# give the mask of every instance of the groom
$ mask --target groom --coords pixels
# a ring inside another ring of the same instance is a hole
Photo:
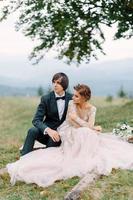
[[[63,73],[58,73],[53,76],[52,80],[53,86],[53,91],[48,94],[49,95],[42,96],[40,104],[39,104],[36,112],[32,122],[34,126],[33,128],[29,129],[21,154],[22,156],[32,151],[35,141],[36,140],[43,144],[47,147],[55,147],[60,145],[61,143],[60,137],[57,131],[57,129],[64,121],[65,120],[68,107],[68,101],[72,99],[72,95],[66,92],[66,90],[68,87],[69,81],[67,75]]]

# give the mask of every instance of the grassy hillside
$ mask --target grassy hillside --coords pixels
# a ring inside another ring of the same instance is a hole
[[[2,97],[4,98],[0,98],[0,151],[1,155],[0,160],[0,168],[4,167],[7,163],[15,161],[19,156],[19,148],[22,144],[27,133],[28,128],[32,127],[31,121],[37,105],[38,105],[39,99],[37,98],[6,98]],[[40,192],[44,189],[33,184],[27,185],[23,183],[18,182],[15,186],[12,187],[9,182],[9,175],[4,175],[0,177],[0,200],[63,200],[63,197],[67,191],[69,191],[80,179],[76,177],[65,181],[60,181],[56,183],[51,187],[45,188],[43,197],[40,196]],[[130,171],[114,170],[109,177],[102,177],[94,184],[85,191],[82,195],[82,200],[133,200],[133,172]],[[97,108],[96,124],[100,124],[103,128],[103,132],[110,131],[115,126],[117,122],[126,121],[133,126],[133,101],[125,100],[114,100],[112,103],[106,102],[104,98],[93,98],[92,101]]]

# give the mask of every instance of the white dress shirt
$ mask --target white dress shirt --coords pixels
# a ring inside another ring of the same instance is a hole
[[[57,100],[57,107],[60,120],[61,120],[62,116],[64,112],[65,104],[65,100],[61,99]],[[61,97],[65,96],[65,92],[64,94],[60,96],[56,93],[55,92],[55,97]]]
[[[60,99],[58,100],[57,101],[57,106],[59,117],[60,121],[62,117],[64,112],[65,106],[65,100],[61,99]],[[55,97],[61,97],[65,96],[65,92],[60,96],[56,93],[55,92]],[[47,134],[47,130],[48,126],[44,131],[44,134]]]

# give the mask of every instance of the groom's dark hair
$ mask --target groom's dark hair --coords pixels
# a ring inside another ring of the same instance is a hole
[[[58,73],[57,73],[53,76],[52,81],[53,84],[55,82],[53,81],[59,80],[60,85],[62,86],[65,91],[68,87],[69,81],[68,76],[64,73],[60,72]]]

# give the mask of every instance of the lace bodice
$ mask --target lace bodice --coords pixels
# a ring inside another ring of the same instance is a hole
[[[92,128],[94,127],[95,119],[96,111],[96,107],[95,107],[91,105],[90,105],[83,110],[82,110],[79,112],[76,106],[73,102],[73,101],[72,99],[69,103],[68,110],[66,118],[67,122],[69,122],[72,126],[77,127],[87,127]],[[75,120],[71,120],[69,116],[69,114],[72,114],[70,113],[75,113],[77,116]]]

